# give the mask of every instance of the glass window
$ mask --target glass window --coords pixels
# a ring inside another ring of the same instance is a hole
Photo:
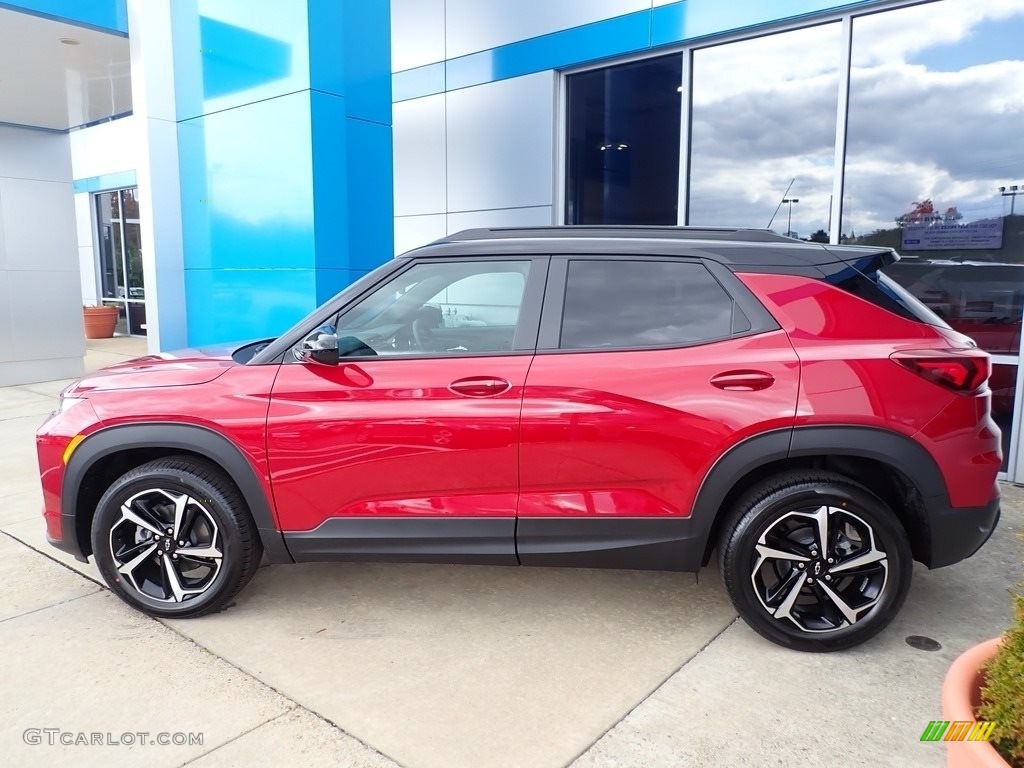
[[[572,75],[568,79],[567,220],[571,224],[675,225],[678,220],[678,189],[682,56],[675,55]]]
[[[1012,449],[1011,436],[1013,432],[1013,415],[1015,406],[1016,394],[1017,364],[997,364],[992,365],[992,372],[988,384],[992,392],[991,405],[992,418],[1000,428],[1002,435],[1003,463],[1001,469],[1006,472]]]
[[[95,197],[97,219],[98,259],[101,294],[105,304],[117,306],[120,310],[116,333],[146,335],[146,315],[137,191],[134,187],[116,191],[99,193]]]
[[[530,263],[525,261],[419,263],[375,291],[338,317],[337,324],[340,354],[352,356],[375,355],[466,355],[512,351]]]
[[[842,46],[839,22],[694,51],[693,65],[689,224],[707,226],[769,227],[805,239],[827,242],[833,188],[837,100]]]
[[[723,338],[750,328],[750,324],[722,287],[702,265],[693,263],[658,261],[573,260],[569,263],[560,341],[562,349],[589,349],[670,346],[684,346]]]
[[[841,232],[843,241],[897,248],[905,258],[885,271],[951,325],[994,354],[1018,354],[1024,305],[1024,214],[1024,154],[1021,141],[1024,114],[1024,0],[945,0],[854,19],[847,158]]]

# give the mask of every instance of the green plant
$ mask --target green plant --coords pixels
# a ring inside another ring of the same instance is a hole
[[[978,713],[978,719],[997,722],[991,742],[1005,759],[1013,766],[1024,767],[1024,592],[1023,586],[1013,593],[1014,611],[1014,620],[1004,636],[1003,642],[996,654],[985,667],[985,682],[981,692],[982,704]]]

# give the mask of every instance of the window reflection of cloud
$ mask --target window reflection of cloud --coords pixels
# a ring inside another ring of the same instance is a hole
[[[791,194],[801,200],[792,210],[792,228],[804,236],[827,225],[832,181],[839,63],[840,27],[836,23],[705,49],[695,53],[694,70],[690,215],[691,224],[765,227],[791,179],[796,178]]]
[[[1002,201],[996,191],[999,185],[1018,181],[1024,173],[1024,156],[1019,137],[1024,108],[1024,51],[1013,60],[992,61],[990,47],[993,21],[999,23],[998,34],[1024,39],[1024,0],[946,0],[940,2],[857,19],[854,24],[844,230],[861,234],[893,226],[893,218],[909,210],[913,201],[931,198],[939,210],[955,205],[968,221],[1002,214]]]

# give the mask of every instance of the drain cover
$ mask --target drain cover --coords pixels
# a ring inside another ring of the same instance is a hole
[[[918,650],[933,652],[942,649],[941,643],[929,637],[917,635],[912,635],[905,638],[905,642],[910,646]]]

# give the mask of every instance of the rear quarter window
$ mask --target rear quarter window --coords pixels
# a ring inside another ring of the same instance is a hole
[[[827,277],[828,282],[847,292],[886,310],[910,320],[948,329],[948,324],[937,314],[881,269],[862,272],[851,265],[843,270]],[[895,269],[894,264],[888,269]]]

